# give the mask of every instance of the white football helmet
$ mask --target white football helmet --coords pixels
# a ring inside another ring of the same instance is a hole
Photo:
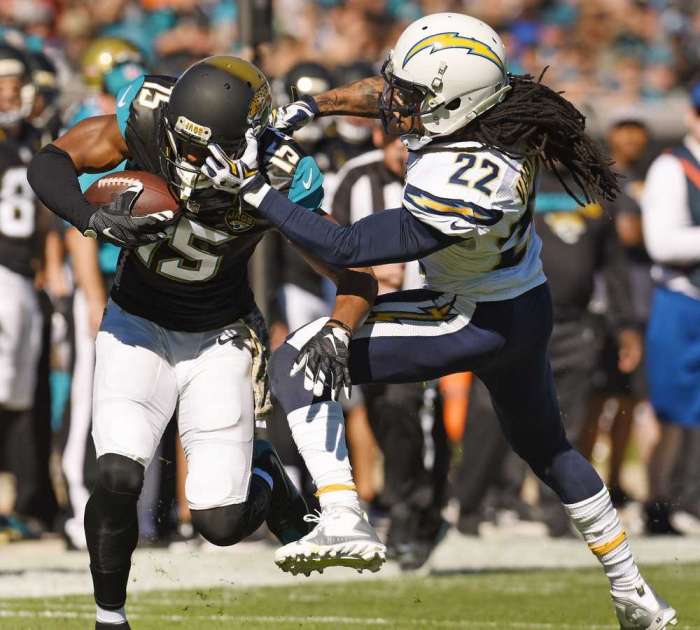
[[[418,19],[406,28],[389,54],[382,71],[385,81],[385,87],[380,106],[386,129],[404,131],[403,138],[410,149],[418,149],[435,138],[452,134],[504,99],[509,89],[505,47],[498,34],[484,22],[466,15],[454,13],[438,13]],[[414,124],[409,131],[401,124],[407,117],[414,117]],[[422,126],[415,125],[415,118],[419,118]]]

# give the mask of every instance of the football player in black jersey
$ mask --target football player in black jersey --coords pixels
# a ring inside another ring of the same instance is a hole
[[[41,350],[42,318],[34,280],[42,250],[44,226],[39,227],[41,217],[36,198],[27,181],[27,165],[37,145],[37,135],[27,121],[33,102],[33,87],[31,83],[29,60],[23,51],[4,43],[0,43],[0,295],[0,437],[0,466],[12,472],[17,477],[17,495],[14,508],[18,515],[35,513],[39,489],[46,487],[38,449],[18,448],[19,444],[37,445],[35,424],[33,417],[37,379],[37,368]],[[13,518],[8,525],[14,535],[26,535],[27,531],[21,524],[21,519]]]
[[[30,183],[47,206],[86,234],[117,243],[122,249],[117,276],[96,343],[93,432],[98,458],[98,482],[86,508],[85,524],[97,610],[97,628],[128,628],[124,608],[130,559],[138,538],[136,508],[145,469],[176,406],[180,436],[189,465],[186,491],[194,525],[205,538],[217,545],[231,545],[254,531],[264,519],[282,543],[299,537],[308,530],[305,504],[285,474],[270,444],[253,439],[253,423],[268,407],[265,373],[265,332],[248,283],[247,261],[269,225],[247,213],[235,189],[223,187],[202,171],[207,156],[225,161],[239,156],[251,132],[259,139],[261,165],[268,183],[311,210],[317,210],[322,196],[322,177],[313,159],[304,156],[293,141],[268,126],[270,99],[268,82],[256,67],[235,57],[215,56],[193,65],[177,80],[163,76],[142,76],[119,93],[116,114],[84,120],[38,154],[29,170]],[[125,192],[108,205],[92,207],[79,191],[77,173],[110,169],[127,158],[127,168],[148,171],[167,179],[185,211],[175,221],[164,212],[140,218],[129,216],[136,193]],[[337,272],[325,266],[321,269],[339,285],[332,325],[346,336],[363,320],[376,293],[376,283],[368,270]]]

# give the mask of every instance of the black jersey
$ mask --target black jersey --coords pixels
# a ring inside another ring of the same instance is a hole
[[[35,271],[35,263],[38,253],[37,208],[37,199],[27,180],[27,165],[33,154],[33,147],[29,139],[23,137],[19,140],[5,138],[0,141],[0,265],[25,276],[32,277]]]
[[[582,207],[564,191],[558,179],[552,173],[544,172],[541,177],[536,199],[535,221],[537,232],[542,240],[542,263],[552,294],[554,318],[558,322],[580,320],[586,311],[594,292],[594,279],[597,273],[601,274],[606,286],[610,306],[609,313],[617,328],[633,325],[634,315],[630,292],[629,266],[623,248],[618,239],[614,223],[599,204],[592,203]]]
[[[167,228],[168,238],[160,242],[121,252],[116,278],[111,294],[114,301],[128,311],[170,329],[196,332],[225,326],[248,313],[255,304],[248,280],[247,263],[257,243],[270,224],[243,211],[236,195],[208,189],[194,192],[183,215],[175,225]],[[118,98],[117,117],[131,155],[126,168],[148,171],[165,177],[161,157],[161,117],[175,81],[172,77],[150,75],[139,79],[128,87]],[[302,152],[291,139],[270,128],[263,132],[259,142],[261,169],[272,186],[281,191],[288,191],[292,186],[298,166],[311,158],[302,159]],[[314,191],[305,186],[310,196]]]

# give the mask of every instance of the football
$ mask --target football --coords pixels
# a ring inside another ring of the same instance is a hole
[[[105,175],[92,184],[85,193],[87,200],[94,205],[109,203],[114,197],[132,186],[142,186],[142,191],[135,201],[131,212],[132,216],[143,216],[165,210],[170,210],[177,214],[182,211],[178,201],[172,194],[165,180],[158,176],[145,171],[132,171],[126,170]]]

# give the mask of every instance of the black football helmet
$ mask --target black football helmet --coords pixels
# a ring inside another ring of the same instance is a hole
[[[19,81],[19,92],[13,95],[14,89],[3,90],[0,100],[0,127],[11,127],[24,120],[30,115],[34,103],[35,93],[31,78],[31,70],[28,55],[22,50],[6,43],[0,43],[0,79],[13,78]]]
[[[220,145],[231,157],[239,157],[245,147],[245,133],[251,127],[260,134],[266,128],[271,108],[270,88],[267,79],[259,69],[245,60],[231,56],[220,55],[207,58],[189,67],[175,83],[161,120],[161,152],[162,170],[170,185],[177,190],[181,199],[186,200],[197,190],[210,188],[211,182],[199,171],[208,154],[207,145],[214,143]]]
[[[28,54],[32,80],[36,94],[36,98],[31,121],[34,126],[42,128],[50,124],[59,117],[58,102],[60,93],[57,67],[44,51],[33,51]]]
[[[329,70],[321,64],[313,62],[301,62],[291,68],[285,76],[284,80],[286,89],[293,100],[305,95],[315,96],[323,92],[327,91],[333,87],[333,76]]]
[[[284,77],[285,89],[291,100],[296,100],[302,96],[315,96],[331,89],[334,85],[333,76],[329,70],[321,64],[313,62],[302,62],[292,67]],[[312,150],[315,145],[322,140],[327,121],[315,120],[294,132],[294,139],[307,149]]]

